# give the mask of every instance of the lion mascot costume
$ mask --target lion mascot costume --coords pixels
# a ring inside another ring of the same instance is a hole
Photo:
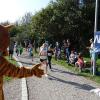
[[[8,31],[12,26],[13,25],[9,25],[5,26],[0,25],[0,100],[4,100],[3,87],[3,76],[7,76],[19,78],[28,77],[34,75],[38,77],[42,77],[42,76],[44,73],[44,71],[38,67],[42,65],[41,64],[37,64],[35,65],[31,68],[23,67],[25,66],[21,67],[21,68],[14,65],[5,59],[5,57],[7,53],[7,49],[9,45],[10,39]]]

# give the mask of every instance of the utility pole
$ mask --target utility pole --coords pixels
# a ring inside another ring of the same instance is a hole
[[[97,27],[98,15],[98,0],[96,0],[95,7],[95,17],[94,30],[94,36],[95,38],[95,34],[97,31]],[[93,49],[94,55],[93,68],[93,75],[95,75],[96,71],[96,60],[95,57],[96,59],[95,55],[96,57],[95,52]],[[94,50],[95,48],[95,42],[93,46],[94,46]]]

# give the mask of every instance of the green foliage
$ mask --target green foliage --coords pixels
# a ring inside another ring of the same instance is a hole
[[[42,9],[38,12],[37,12],[33,15],[29,13],[25,14],[25,15],[20,22],[20,24],[13,29],[11,33],[12,33],[12,36],[16,34],[17,40],[21,41],[27,38],[28,39],[32,39],[30,40],[35,41],[35,43],[39,45],[46,40],[47,40],[52,43],[53,43],[56,41],[62,42],[61,40],[68,38],[70,38],[72,42],[73,45],[77,45],[76,49],[77,48],[82,50],[85,47],[88,42],[89,38],[93,37],[94,23],[94,22],[95,2],[92,0],[86,0],[84,1],[84,5],[80,6],[78,2],[78,0],[54,0],[56,1],[51,1],[47,7]]]
[[[83,44],[87,43],[89,38],[92,37],[93,30],[94,24],[94,3],[92,1],[88,3],[85,3],[80,9],[78,2],[77,4],[77,0],[56,0],[54,3],[53,1],[44,9],[43,9],[37,13],[32,17],[32,25],[33,33],[36,32],[40,33],[40,39],[48,39],[48,41],[53,41],[51,40],[59,41],[63,40],[65,38],[71,38],[74,43],[76,43],[77,41],[78,45],[78,47],[85,47],[85,45]],[[49,39],[52,38],[52,40]],[[81,43],[81,46],[79,46],[80,45]]]

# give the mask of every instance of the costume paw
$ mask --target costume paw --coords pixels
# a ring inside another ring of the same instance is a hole
[[[32,69],[33,69],[33,74],[38,77],[41,78],[42,76],[43,74],[44,76],[44,71],[38,67],[41,67],[41,64],[37,64],[35,65],[34,65]]]

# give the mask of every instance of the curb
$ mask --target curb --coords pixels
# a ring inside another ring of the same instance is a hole
[[[27,88],[26,79],[24,78],[22,78],[21,81],[22,92],[22,96],[21,100],[28,100],[28,95]],[[18,57],[17,59],[14,55],[13,57],[17,62],[18,60],[17,64],[18,62],[19,67],[22,67],[23,66],[22,63],[20,63],[18,59]]]

